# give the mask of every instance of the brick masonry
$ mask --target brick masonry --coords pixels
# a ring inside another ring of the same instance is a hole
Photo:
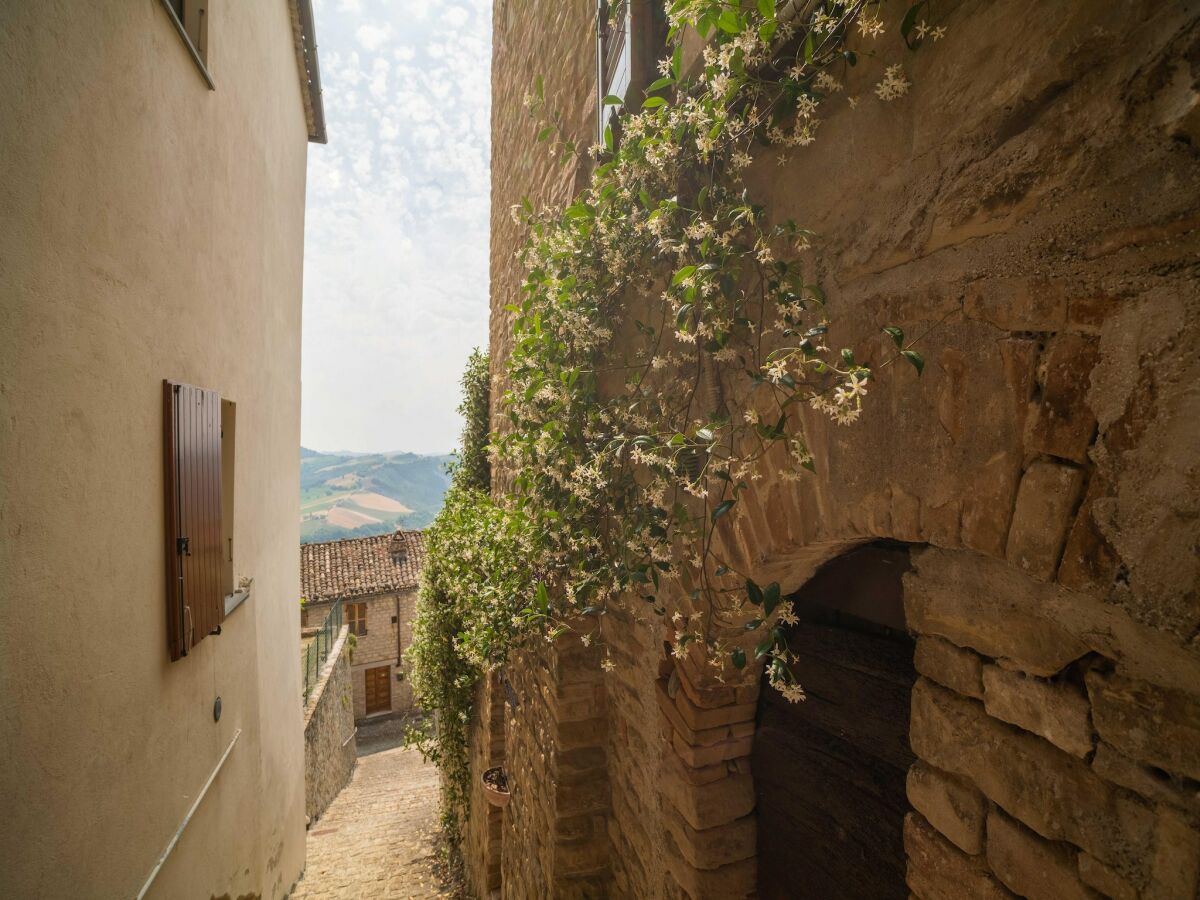
[[[751,195],[772,197],[770,216],[798,219],[820,231],[810,269],[828,292],[833,345],[854,341],[857,358],[877,363],[886,348],[878,327],[893,323],[922,338],[925,373],[889,368],[874,381],[863,423],[847,430],[805,419],[819,474],[796,483],[765,477],[723,521],[719,541],[738,569],[794,592],[825,562],[865,540],[892,539],[914,544],[905,586],[905,621],[918,640],[910,742],[918,758],[908,783],[912,810],[904,824],[909,888],[916,898],[1080,896],[1196,898],[1200,873],[1200,695],[1198,507],[1200,338],[1195,262],[1200,249],[1200,119],[1196,88],[1200,32],[1193,8],[1140,0],[1116,8],[1075,1],[1049,6],[1028,0],[966,1],[945,14],[950,37],[903,60],[914,87],[903,101],[883,106],[870,96],[883,61],[864,61],[844,79],[859,106],[831,105],[816,144],[782,165],[768,152],[749,171]],[[719,681],[697,659],[667,659],[660,622],[613,608],[605,634],[618,667],[601,679],[573,649],[557,647],[513,659],[506,672],[521,705],[506,712],[502,756],[516,780],[501,820],[500,896],[743,897],[755,891],[755,829],[749,765],[760,673]],[[520,99],[540,73],[552,105],[586,142],[594,109],[593,4],[585,0],[496,0],[493,111],[492,359],[500,367],[510,343],[505,307],[520,289],[510,208],[525,194],[537,205],[566,197],[583,173],[554,166],[534,141]],[[580,749],[595,763],[584,786],[571,781],[563,760]],[[678,583],[659,596],[686,613],[690,586]],[[596,715],[568,719],[579,700],[596,703]],[[905,4],[888,2],[884,14],[897,22]]]

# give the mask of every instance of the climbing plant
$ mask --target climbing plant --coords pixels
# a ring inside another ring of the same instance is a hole
[[[632,604],[635,615],[672,616],[674,654],[705,660],[719,677],[758,658],[772,683],[793,701],[804,696],[790,674],[782,626],[795,619],[777,584],[759,585],[722,554],[717,534],[754,482],[767,475],[795,480],[814,467],[804,420],[815,413],[847,427],[860,418],[873,379],[894,362],[923,368],[913,340],[895,326],[882,329],[888,352],[873,368],[847,348],[830,347],[823,292],[804,260],[815,234],[796,222],[778,219],[750,192],[745,179],[754,149],[785,158],[818,140],[821,115],[833,105],[859,103],[842,88],[846,73],[894,27],[910,50],[942,36],[927,0],[910,6],[899,23],[884,23],[877,0],[816,0],[785,21],[773,0],[672,0],[667,51],[655,80],[631,109],[617,96],[603,102],[620,108],[619,125],[595,147],[583,149],[550,107],[540,78],[525,99],[544,143],[567,165],[589,152],[595,160],[587,187],[564,208],[537,208],[526,199],[512,213],[529,234],[520,256],[526,275],[519,298],[508,306],[514,343],[504,368],[506,388],[490,450],[504,487],[490,490],[480,448],[488,413],[486,367],[473,362],[466,380],[464,450],[444,510],[427,533],[428,556],[413,648],[414,685],[425,708],[438,710],[438,728],[417,737],[445,774],[448,820],[463,814],[469,789],[467,751],[470,706],[480,675],[533,635],[553,640],[570,631],[603,645],[613,604]],[[910,88],[901,63],[886,66],[869,102],[894,102]],[[661,593],[667,581],[689,585],[686,609],[669,608]],[[703,39],[695,64],[684,58],[684,36]],[[733,628],[756,633],[750,645],[721,638]]]
[[[464,420],[461,445],[442,509],[424,533],[426,556],[415,613],[412,642],[404,654],[411,671],[411,682],[422,708],[437,715],[409,726],[407,744],[419,747],[427,758],[438,764],[442,774],[442,828],[451,848],[458,845],[469,798],[469,745],[471,710],[481,674],[499,662],[514,643],[524,622],[513,617],[514,598],[524,597],[533,580],[534,543],[529,519],[509,514],[490,499],[490,469],[488,457],[489,375],[487,355],[476,351],[470,357],[462,379],[463,401],[459,408]]]
[[[531,235],[520,255],[527,273],[519,301],[510,305],[514,338],[503,410],[508,420],[496,444],[503,466],[514,473],[512,489],[501,501],[533,523],[542,584],[523,611],[529,622],[562,631],[595,616],[601,641],[610,604],[629,601],[661,615],[669,613],[659,596],[665,578],[693,585],[687,610],[673,610],[675,654],[682,656],[697,648],[718,673],[748,664],[742,645],[720,639],[722,625],[762,631],[753,655],[764,660],[771,682],[793,701],[804,696],[790,674],[782,628],[792,615],[776,584],[758,585],[722,554],[715,534],[754,481],[768,472],[791,480],[814,467],[802,412],[805,408],[847,426],[860,418],[872,378],[898,360],[922,370],[922,357],[899,327],[883,328],[891,352],[872,370],[849,349],[829,347],[824,293],[803,261],[814,234],[791,220],[774,220],[743,180],[756,144],[783,158],[816,140],[823,110],[840,101],[845,71],[859,61],[846,42],[852,32],[871,43],[888,30],[871,0],[809,2],[802,16],[782,21],[772,0],[748,4],[718,0],[675,0],[668,8],[670,51],[636,109],[623,109],[618,136],[607,128],[588,186],[563,210],[537,210],[527,200],[513,211]],[[544,124],[538,136],[569,161],[580,152],[548,106],[539,80],[526,103]],[[927,2],[909,7],[897,30],[911,48],[945,33],[921,18]],[[900,64],[892,64],[875,87],[875,103],[903,97],[910,85]],[[705,42],[699,59],[686,73],[682,38],[690,29]],[[605,97],[603,103],[624,106],[621,97]]]

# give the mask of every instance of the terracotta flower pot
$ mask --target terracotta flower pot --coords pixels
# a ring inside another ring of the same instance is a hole
[[[511,796],[508,788],[506,775],[502,767],[498,766],[486,770],[481,776],[481,781],[487,801],[494,806],[502,808],[508,804]]]

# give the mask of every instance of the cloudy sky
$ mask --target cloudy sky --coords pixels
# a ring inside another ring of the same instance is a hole
[[[314,2],[329,144],[310,145],[305,255],[302,444],[320,450],[445,452],[458,443],[458,380],[470,349],[487,344],[490,0],[318,0]]]

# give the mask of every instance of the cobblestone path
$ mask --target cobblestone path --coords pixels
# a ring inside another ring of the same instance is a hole
[[[392,900],[396,898],[448,898],[457,896],[435,873],[437,858],[437,774],[434,765],[424,763],[418,751],[401,748],[401,723],[394,720],[359,727],[359,758],[351,781],[307,832],[307,870],[291,895],[294,900]]]

